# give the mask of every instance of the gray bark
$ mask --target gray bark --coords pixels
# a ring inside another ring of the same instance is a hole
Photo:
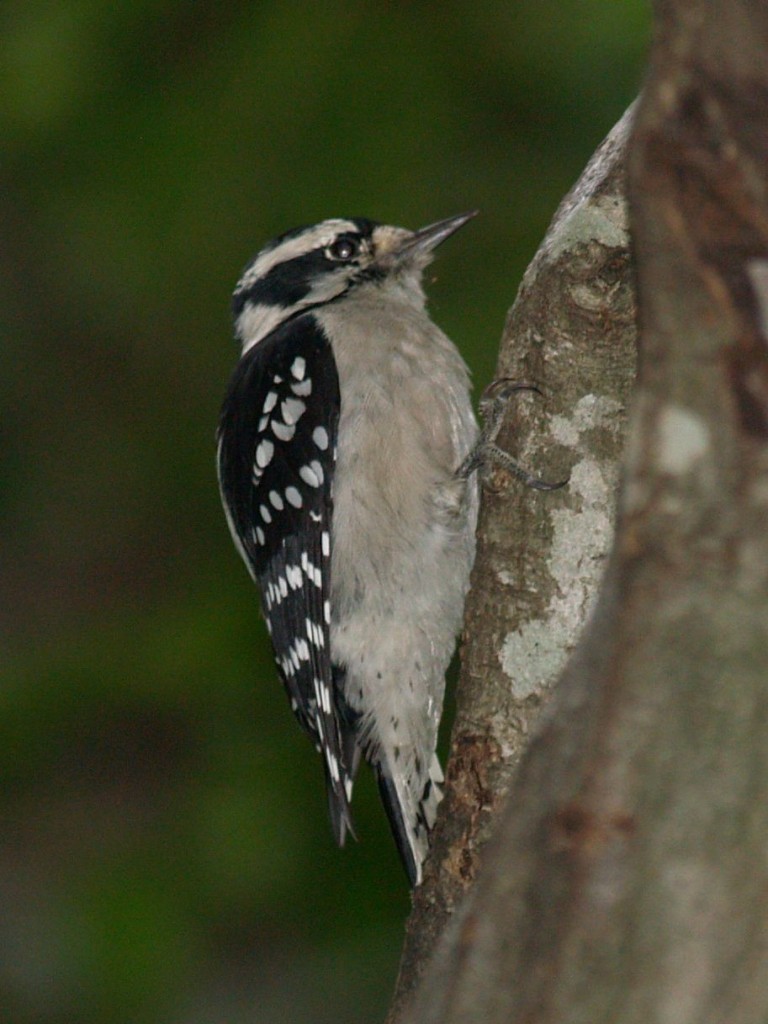
[[[390,1021],[397,1021],[450,915],[476,875],[479,853],[493,828],[533,725],[579,635],[592,606],[612,540],[618,465],[625,431],[627,402],[634,375],[636,347],[635,311],[625,195],[624,157],[632,119],[631,108],[596,152],[586,170],[560,206],[542,244],[525,275],[502,336],[497,377],[538,383],[544,397],[522,393],[514,397],[498,443],[550,480],[571,476],[564,491],[538,493],[498,472],[483,496],[478,536],[478,551],[465,618],[466,636],[444,800],[434,833],[423,885],[416,891]]]
[[[652,64],[629,145],[628,183],[641,331],[640,377],[632,412],[614,548],[593,616],[520,765],[474,884],[447,925],[447,900],[436,949],[403,1019],[409,1024],[640,1022],[762,1024],[768,1015],[768,485],[768,12],[761,0],[658,0]],[[468,651],[468,683],[493,689],[509,633],[532,620],[493,619],[494,599],[474,596],[467,628],[485,627],[483,599],[496,626],[477,654]],[[475,847],[490,819],[484,788],[515,745],[496,749],[479,715],[477,735],[486,745],[472,769],[475,823],[467,830],[466,883],[476,875]],[[514,529],[554,535],[560,506],[567,498],[523,495],[533,510]],[[514,566],[528,588],[530,567],[524,552],[519,563],[493,559],[475,578],[498,595],[500,567]],[[525,606],[540,611],[562,597],[553,583],[543,596],[536,589]],[[483,519],[489,546],[500,539],[490,527],[496,498]],[[568,396],[571,424],[581,398],[595,387]],[[501,703],[500,718],[514,719],[514,703]],[[553,365],[533,354],[530,372]],[[562,288],[553,281],[551,303],[560,305]],[[573,566],[558,579],[569,593]],[[475,722],[464,704],[462,730]],[[610,434],[602,423],[584,433]],[[582,372],[580,352],[572,370]]]

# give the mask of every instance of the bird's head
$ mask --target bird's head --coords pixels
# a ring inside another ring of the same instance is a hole
[[[245,350],[265,337],[278,326],[299,313],[337,300],[365,282],[379,287],[396,286],[411,294],[414,301],[423,302],[420,276],[433,257],[434,249],[475,215],[477,210],[437,222],[417,231],[382,224],[362,218],[326,220],[316,225],[295,229],[280,236],[265,246],[247,266],[234,292],[233,306],[236,334]]]

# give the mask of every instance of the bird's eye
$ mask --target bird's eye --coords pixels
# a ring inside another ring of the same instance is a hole
[[[327,254],[331,259],[339,261],[348,261],[354,257],[359,251],[359,243],[352,239],[346,238],[341,238],[333,243],[327,250]]]

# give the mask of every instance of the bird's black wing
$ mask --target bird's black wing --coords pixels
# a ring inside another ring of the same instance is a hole
[[[340,402],[337,368],[328,339],[310,312],[287,322],[246,351],[233,374],[222,410],[218,434],[218,468],[221,493],[233,539],[259,588],[276,661],[295,715],[324,756],[334,832],[340,844],[351,822],[348,803],[353,779],[346,761],[344,727],[337,712],[330,655],[330,594],[332,491]]]

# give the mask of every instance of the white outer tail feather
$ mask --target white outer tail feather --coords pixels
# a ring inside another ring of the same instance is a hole
[[[381,761],[375,768],[381,795],[394,837],[413,887],[421,883],[423,863],[429,850],[429,837],[442,796],[443,773],[437,756],[433,754],[427,778],[409,778],[400,771],[392,772],[389,765]]]

